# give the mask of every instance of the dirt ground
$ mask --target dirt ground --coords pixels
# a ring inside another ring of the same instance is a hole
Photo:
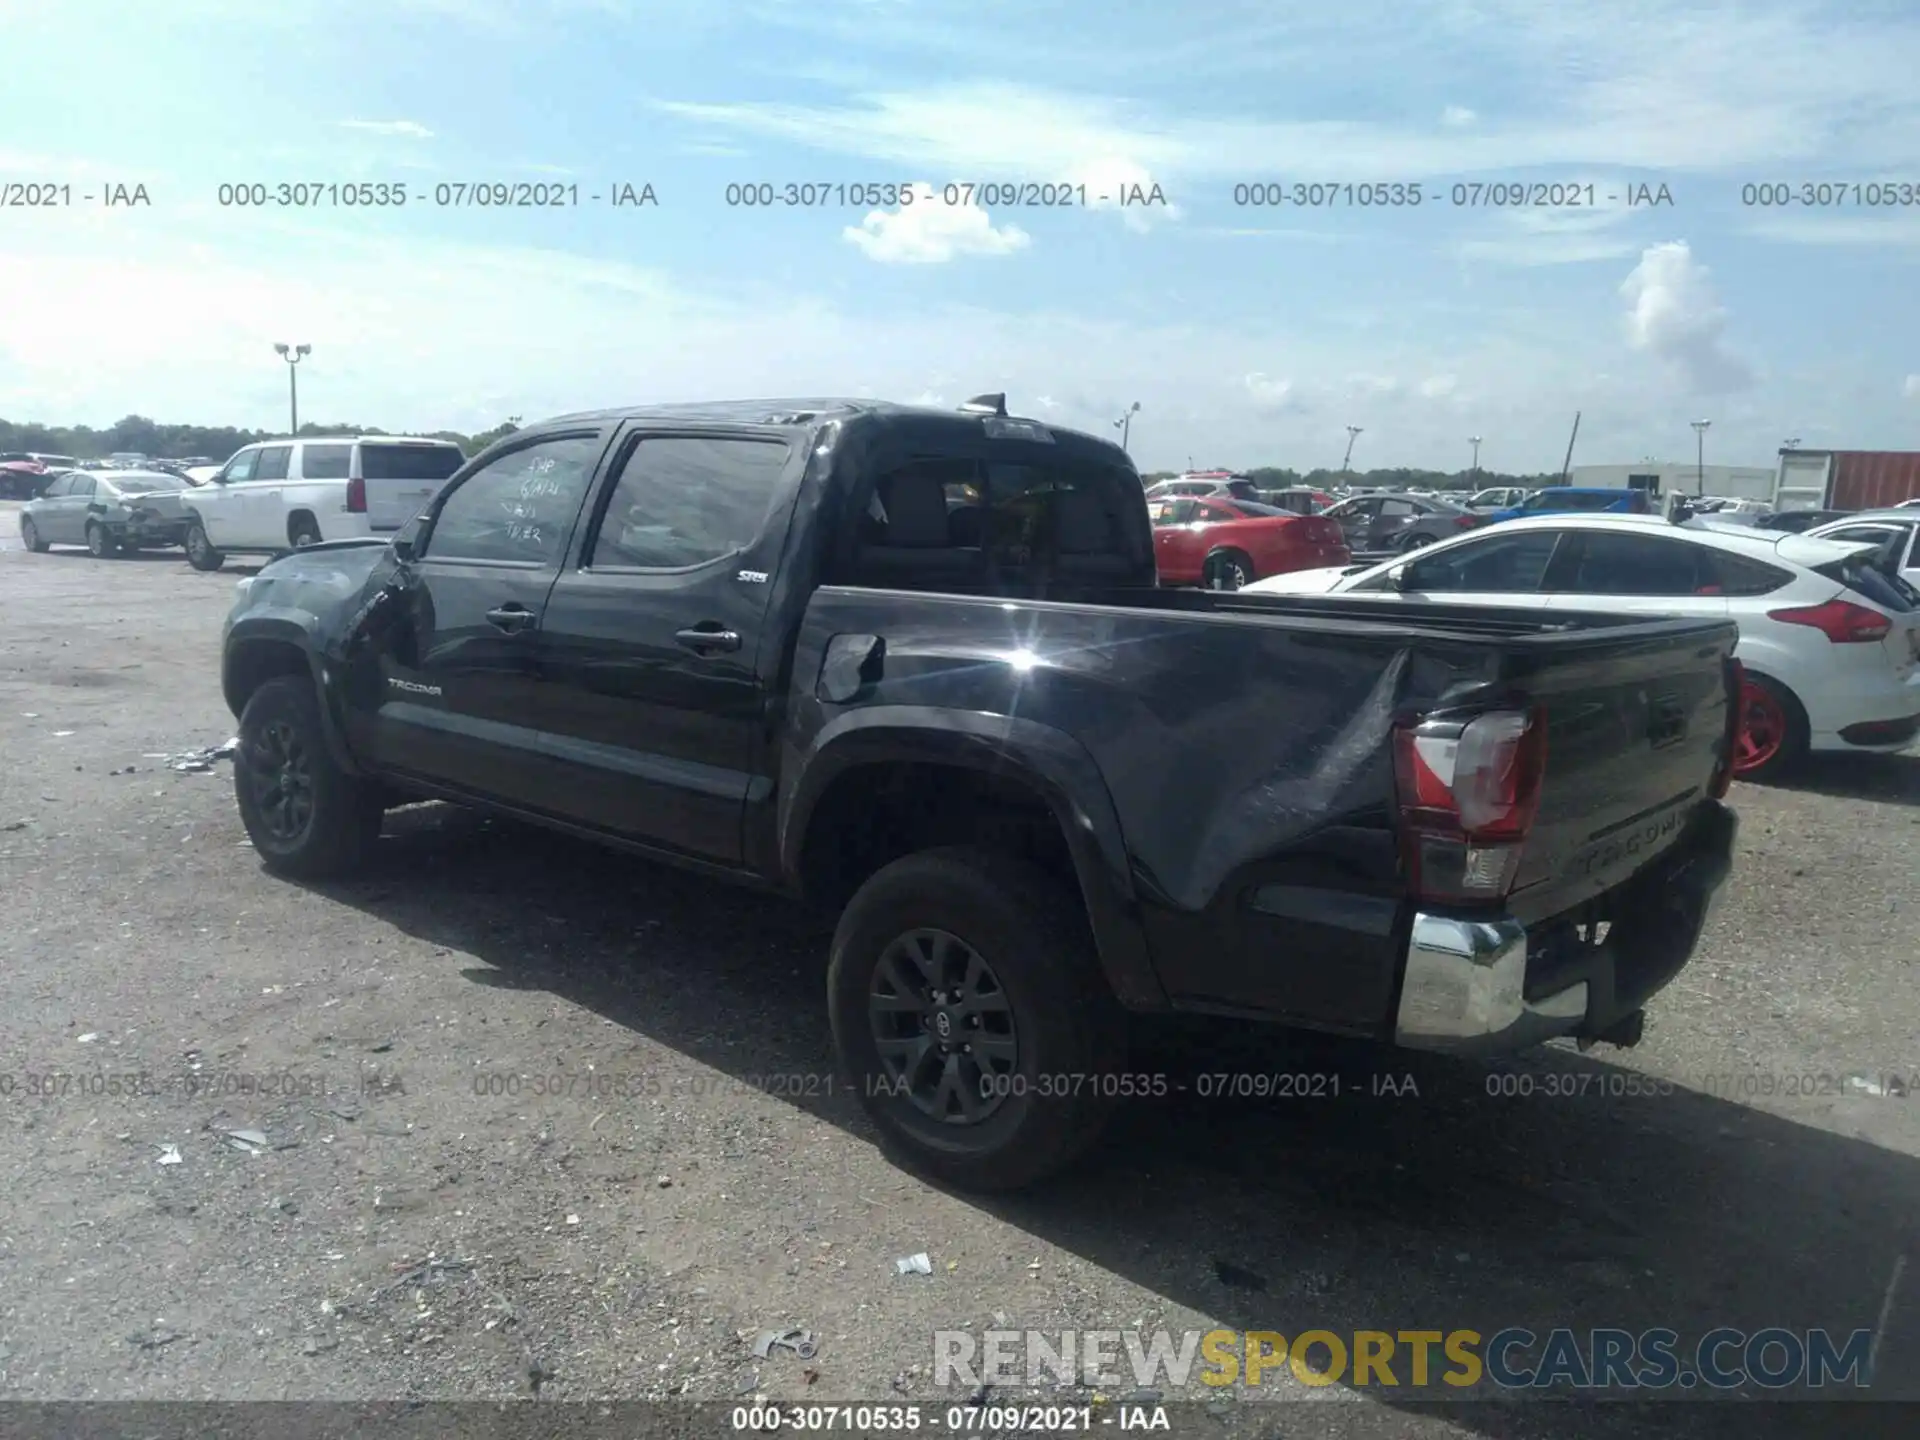
[[[1512,1068],[1536,1093],[1504,1096],[1488,1068],[1244,1037],[1161,1036],[1140,1063],[1189,1087],[1126,1109],[1090,1165],[1041,1193],[989,1202],[936,1189],[889,1163],[833,1068],[823,998],[825,934],[787,906],[526,828],[432,805],[394,813],[371,879],[311,889],[268,877],[244,840],[225,763],[183,774],[160,757],[225,741],[235,726],[218,693],[218,631],[241,567],[199,575],[176,552],[112,561],[21,551],[12,506],[0,506],[0,879],[7,964],[0,970],[1,1398],[12,1400],[752,1399],[956,1401],[932,1382],[935,1329],[1399,1329],[1816,1327],[1880,1332],[1876,1395],[1920,1397],[1919,1096],[1920,757],[1846,757],[1781,788],[1737,787],[1743,829],[1736,874],[1701,954],[1655,1007],[1635,1051],[1549,1049]],[[1806,1413],[1726,1403],[1425,1405],[1386,1389],[1270,1383],[1258,1394],[1207,1398],[1220,1434],[1257,1412],[1265,1434],[1566,1436],[1809,1432]],[[1339,1073],[1341,1096],[1285,1102],[1199,1098],[1196,1076],[1226,1070]],[[753,1355],[758,1332],[810,1329],[817,1353]],[[1810,1430],[1855,1434],[1892,1416],[1890,1405]],[[900,1275],[894,1259],[921,1251],[932,1275]]]

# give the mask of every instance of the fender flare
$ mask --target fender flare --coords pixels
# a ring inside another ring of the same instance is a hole
[[[819,801],[842,774],[861,765],[881,763],[933,764],[1015,779],[1042,798],[1060,826],[1080,888],[1103,971],[1116,997],[1130,1010],[1147,1011],[1171,1008],[1153,967],[1118,814],[1096,760],[1076,739],[1053,727],[1025,718],[916,706],[877,706],[837,715],[793,756],[792,781],[782,787],[775,824],[782,879],[797,890],[807,833]]]
[[[251,613],[235,621],[223,641],[221,675],[222,696],[237,720],[244,709],[244,702],[236,704],[234,660],[241,648],[259,642],[297,650],[306,662],[318,702],[325,742],[333,759],[348,774],[358,776],[365,773],[350,753],[336,709],[330,667],[315,645],[311,624],[294,612],[276,613],[269,611]]]

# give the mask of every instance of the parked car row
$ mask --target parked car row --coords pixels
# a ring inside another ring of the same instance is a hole
[[[138,469],[73,469],[36,475],[35,497],[21,509],[20,530],[27,549],[41,553],[53,545],[85,545],[95,556],[106,557],[146,548],[180,545],[196,569],[219,570],[228,553],[273,554],[328,540],[393,532],[420,510],[466,457],[449,441],[383,436],[349,436],[260,443],[242,448],[221,467],[187,467],[180,462],[152,462]]]

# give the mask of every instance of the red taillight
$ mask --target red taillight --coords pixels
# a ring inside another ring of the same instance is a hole
[[[1456,529],[1466,529],[1475,527],[1482,522],[1482,517],[1471,515],[1462,515],[1455,518]]]
[[[1504,900],[1517,875],[1522,847],[1537,814],[1546,760],[1546,722],[1542,710],[1496,711],[1461,720],[1432,718],[1394,731],[1395,776],[1403,840],[1413,891],[1422,899],[1462,903]]]
[[[1867,643],[1881,641],[1892,629],[1892,621],[1881,613],[1842,599],[1837,598],[1816,606],[1790,608],[1768,611],[1769,619],[1820,629],[1832,643]]]
[[[362,477],[349,478],[346,495],[346,509],[348,513],[366,513],[367,509],[365,481]]]
[[[1723,750],[1708,787],[1711,799],[1724,799],[1730,790],[1745,722],[1746,688],[1743,664],[1730,656],[1725,663],[1727,680],[1728,707]]]

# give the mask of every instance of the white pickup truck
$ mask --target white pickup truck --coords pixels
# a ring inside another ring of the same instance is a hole
[[[189,561],[200,570],[219,570],[227,553],[279,553],[323,541],[394,532],[423,509],[465,460],[463,452],[451,441],[390,436],[337,436],[257,443],[237,451],[207,483],[196,486],[184,499],[192,515],[185,542]]]

